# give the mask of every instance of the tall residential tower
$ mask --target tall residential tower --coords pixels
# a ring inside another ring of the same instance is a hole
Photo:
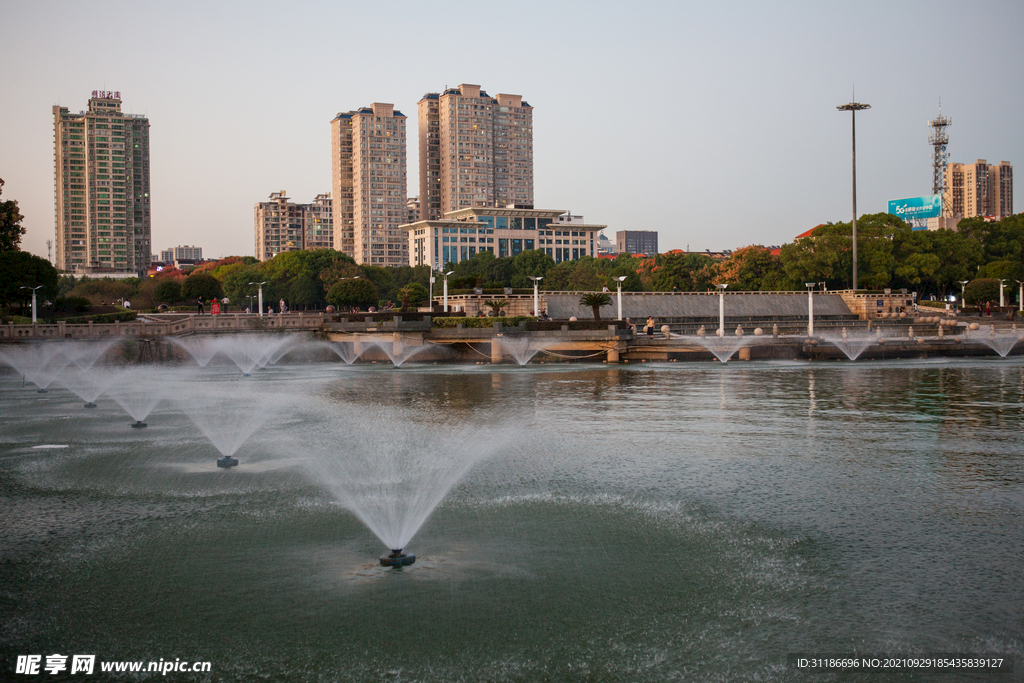
[[[120,92],[93,91],[88,110],[73,114],[65,107],[53,106],[54,136],[56,256],[57,268],[71,274],[136,275],[146,271],[151,261],[151,245],[149,122],[147,117],[122,113]]]
[[[332,171],[334,248],[353,257],[357,263],[384,266],[408,265],[408,241],[404,230],[398,228],[407,222],[406,196],[407,182],[406,159],[406,117],[391,104],[374,103],[370,107],[339,114],[331,123],[332,137]]]
[[[1012,215],[1013,211],[1013,174],[1011,162],[1002,161],[997,165],[990,165],[982,158],[971,164],[949,163],[946,168],[946,190],[951,200],[951,215],[960,218],[967,218],[977,216],[990,216],[999,219]]]
[[[518,95],[499,94],[492,98],[477,85],[463,84],[440,93],[427,93],[418,104],[419,126],[420,220],[436,220],[450,212],[473,206],[493,207],[514,205],[520,208],[532,208],[534,203],[533,158],[533,108]]]

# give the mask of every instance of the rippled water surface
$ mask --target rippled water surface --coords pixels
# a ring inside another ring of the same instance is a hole
[[[148,429],[129,429],[126,411],[104,395],[93,411],[64,389],[38,394],[11,371],[0,368],[0,652],[5,680],[17,654],[95,653],[100,660],[190,659],[212,662],[212,675],[170,674],[167,680],[284,681],[518,681],[859,680],[863,677],[804,678],[786,667],[788,652],[1003,652],[1017,655],[1017,673],[999,678],[949,677],[941,680],[1024,680],[1024,365],[1017,359],[912,362],[479,366],[290,365],[241,376],[225,367],[152,371],[153,390],[188,375],[188,383],[216,383],[220,398],[261,392],[261,424],[236,454],[242,466],[227,472],[212,465],[219,453],[183,411],[166,399],[146,418]],[[400,572],[375,566],[384,546],[302,463],[328,437],[340,456],[368,439],[408,438],[426,423],[465,425],[493,451],[456,486],[408,544],[419,560]],[[218,424],[215,405],[205,423]]]

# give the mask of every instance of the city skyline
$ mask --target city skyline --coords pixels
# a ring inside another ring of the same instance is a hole
[[[65,7],[59,25],[36,3],[14,4],[5,10],[11,38],[0,49],[9,91],[16,94],[0,112],[0,177],[5,179],[4,198],[18,200],[28,230],[22,248],[45,257],[54,233],[52,106],[78,111],[93,90],[118,90],[128,113],[145,114],[151,121],[152,240],[156,244],[199,244],[210,257],[251,252],[252,205],[282,186],[305,201],[331,188],[330,120],[338,113],[369,102],[389,102],[408,115],[426,93],[473,82],[500,92],[520,93],[534,108],[534,202],[596,217],[612,230],[658,229],[662,248],[730,249],[752,243],[779,244],[823,221],[849,221],[849,121],[834,109],[848,99],[854,82],[857,100],[873,104],[858,120],[858,207],[861,213],[883,212],[889,199],[930,194],[931,178],[927,121],[941,110],[956,122],[950,128],[950,161],[1003,160],[1019,164],[1024,145],[1016,127],[1024,97],[1017,87],[1024,50],[1014,38],[1024,9],[1015,3],[986,3],[965,14],[951,3],[865,4],[852,8],[736,3],[718,7],[684,8],[662,3],[641,3],[626,17],[615,17],[611,3],[595,3],[584,14],[567,5],[525,3],[518,14],[501,13],[503,45],[514,39],[516,57],[440,50],[437,38],[450,30],[445,20],[458,13],[468,31],[483,31],[497,20],[489,10],[467,15],[464,3],[442,3],[436,12],[416,15],[400,4],[388,38],[388,55],[376,51],[374,33],[352,35],[341,48],[329,37],[337,23],[374,25],[375,11],[362,5],[305,4],[286,14],[262,4],[180,5],[119,13],[116,1],[102,18],[82,7]],[[119,37],[119,50],[76,61],[77,35],[102,31]],[[286,38],[270,44],[252,40],[269,15]],[[325,65],[360,52],[379,55],[334,73]],[[407,158],[407,194],[419,194],[419,159]],[[950,45],[983,44],[986,50],[957,52],[957,60],[939,60]],[[417,129],[408,126],[407,150],[419,150]],[[289,98],[269,92],[277,79],[288,84]]]

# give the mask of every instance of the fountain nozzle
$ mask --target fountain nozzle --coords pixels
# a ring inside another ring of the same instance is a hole
[[[391,549],[390,553],[386,553],[379,558],[381,566],[399,568],[414,564],[416,559],[415,554],[409,553],[403,553],[403,549]]]

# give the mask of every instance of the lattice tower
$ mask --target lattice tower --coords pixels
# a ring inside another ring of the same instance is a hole
[[[932,131],[929,136],[929,142],[933,147],[932,159],[933,163],[933,194],[939,194],[942,198],[942,215],[948,217],[952,215],[952,198],[946,186],[946,169],[949,157],[947,150],[949,139],[946,129],[952,123],[951,118],[942,116],[940,103],[939,116],[927,122]]]

